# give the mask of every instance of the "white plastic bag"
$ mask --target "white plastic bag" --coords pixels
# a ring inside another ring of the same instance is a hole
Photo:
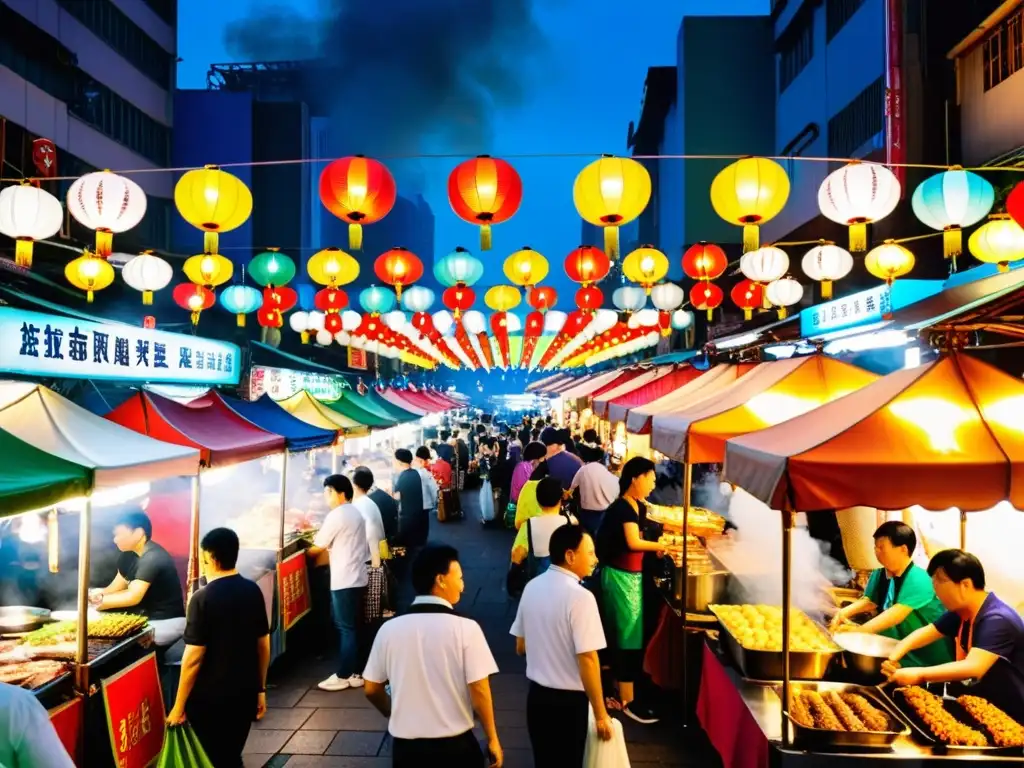
[[[481,514],[482,522],[492,522],[495,518],[495,510],[492,487],[491,483],[489,479],[485,479],[482,484],[479,494]]]
[[[621,723],[616,719],[612,719],[613,738],[608,741],[601,741],[597,733],[595,719],[592,709],[589,714],[589,723],[583,768],[631,768]]]

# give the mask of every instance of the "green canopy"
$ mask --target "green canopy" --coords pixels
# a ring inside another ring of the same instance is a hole
[[[373,403],[376,407],[401,423],[417,420],[420,416],[404,409],[382,397],[375,389],[370,388],[364,397]]]
[[[327,408],[337,412],[365,426],[373,428],[387,428],[395,425],[395,419],[378,415],[363,407],[357,399],[359,397],[348,390],[344,390],[342,396],[338,401],[320,403]]]
[[[405,420],[383,408],[378,402],[372,399],[367,395],[361,395],[356,392],[346,392],[346,395],[351,396],[351,400],[355,403],[362,409],[379,418],[386,420],[392,424],[399,423]]]
[[[93,486],[94,470],[63,459],[40,450],[5,431],[0,430],[0,454],[5,458],[0,464],[0,517],[18,514],[25,511],[47,507],[68,499],[87,495]]]

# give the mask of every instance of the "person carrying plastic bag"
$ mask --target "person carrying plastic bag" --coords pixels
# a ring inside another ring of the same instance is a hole
[[[631,768],[621,721],[611,719],[612,738],[606,741],[601,739],[598,733],[593,711],[590,710],[588,732],[583,764],[583,768]]]
[[[191,727],[187,724],[167,728],[163,747],[156,768],[216,768],[207,756]]]

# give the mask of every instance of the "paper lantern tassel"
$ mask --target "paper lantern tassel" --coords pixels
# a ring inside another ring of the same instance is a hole
[[[613,261],[617,259],[620,253],[619,246],[619,231],[617,226],[606,226],[604,229],[604,241],[605,251],[608,257]]]
[[[144,290],[142,294],[142,305],[147,306],[152,305],[153,301],[153,292],[148,290]]]
[[[743,228],[743,249],[744,253],[754,251],[758,249],[760,245],[759,232],[759,228],[757,224],[746,224]]]
[[[18,267],[31,268],[32,264],[33,246],[33,240],[29,239],[22,239],[20,238],[16,240],[15,253],[15,262]]]
[[[831,299],[833,295],[832,285],[832,281],[826,280],[821,281],[821,291],[822,299]]]
[[[710,308],[708,308],[706,312],[708,322],[712,322],[713,320],[713,316],[714,310]]]
[[[490,224],[483,224],[480,228],[480,242],[481,250],[490,250],[492,247],[492,232]]]
[[[204,253],[211,254],[215,254],[219,252],[219,236],[217,232],[208,231],[204,233]]]
[[[867,224],[863,222],[858,222],[849,225],[849,244],[851,252],[863,252],[867,250]]]
[[[236,316],[237,327],[246,327],[246,315],[243,313],[238,313]]]
[[[350,223],[349,228],[349,247],[353,250],[361,250],[363,239],[362,226],[357,223]]]
[[[191,322],[194,326],[198,324],[200,315],[200,312],[194,310],[191,314]]]
[[[95,237],[96,255],[103,258],[107,258],[112,253],[113,233],[108,230],[100,229],[96,231]]]
[[[310,344],[310,333],[307,331],[302,331],[300,334],[302,344]]]
[[[750,308],[744,308],[743,311],[745,320],[751,320],[752,318],[752,309]]]

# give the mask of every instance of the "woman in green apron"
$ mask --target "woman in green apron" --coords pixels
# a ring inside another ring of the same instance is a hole
[[[645,552],[665,553],[658,543],[643,540],[641,531],[646,522],[646,499],[655,488],[655,464],[646,458],[634,457],[624,465],[620,478],[620,496],[607,508],[598,535],[597,547],[601,565],[601,585],[606,631],[615,653],[614,674],[618,684],[619,700],[609,700],[608,705],[640,723],[654,723],[656,719],[634,703],[634,682],[642,669],[643,627],[642,574],[643,556]]]
[[[834,631],[850,630],[881,635],[901,641],[919,628],[928,626],[942,616],[945,610],[935,593],[931,578],[926,571],[913,563],[912,558],[917,543],[914,530],[905,523],[893,520],[883,523],[874,533],[874,553],[882,567],[872,573],[862,598],[838,612],[831,623]],[[905,666],[932,666],[953,660],[952,643],[940,641],[908,654],[904,660]],[[877,615],[861,626],[843,624],[852,617],[869,611],[878,611]]]

